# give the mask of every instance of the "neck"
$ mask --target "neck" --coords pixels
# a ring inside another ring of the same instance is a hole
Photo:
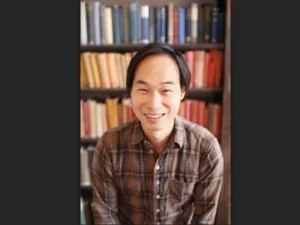
[[[148,140],[153,146],[155,150],[159,153],[160,153],[164,150],[169,139],[171,135],[174,126],[174,122],[168,129],[161,130],[159,131],[155,131],[147,130],[143,129],[145,135]]]

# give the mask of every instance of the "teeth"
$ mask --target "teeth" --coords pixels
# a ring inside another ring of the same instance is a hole
[[[151,118],[156,119],[162,116],[164,114],[154,115],[144,114],[148,117]]]

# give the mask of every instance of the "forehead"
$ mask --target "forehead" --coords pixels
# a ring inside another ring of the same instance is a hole
[[[179,71],[178,67],[176,63],[169,55],[165,54],[160,54],[158,55],[154,55],[148,56],[142,60],[136,68],[134,80],[144,80],[148,82],[153,82],[158,81],[156,82],[172,81],[175,83],[179,82]]]

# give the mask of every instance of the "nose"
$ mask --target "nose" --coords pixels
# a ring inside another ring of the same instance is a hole
[[[154,111],[158,109],[162,106],[162,101],[161,96],[160,94],[155,92],[156,93],[151,94],[147,100],[147,104],[146,106],[150,109]]]

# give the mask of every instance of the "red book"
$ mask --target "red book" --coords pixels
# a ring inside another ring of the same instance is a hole
[[[89,137],[90,135],[90,127],[89,123],[90,125],[89,116],[89,106],[87,101],[83,101],[83,112],[84,128],[84,132],[86,137]]]
[[[194,87],[194,51],[185,51],[184,55],[185,57],[185,59],[188,65],[189,69],[191,73],[191,80],[190,87]]]

